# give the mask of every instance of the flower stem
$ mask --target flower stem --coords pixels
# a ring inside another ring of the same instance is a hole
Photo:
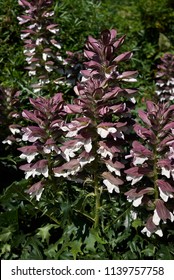
[[[101,190],[99,185],[98,176],[98,164],[97,160],[99,159],[96,159],[95,165],[94,182],[94,186],[95,202],[95,208],[94,212],[95,210],[94,221],[94,228],[97,229],[98,229],[99,225],[100,217],[100,209],[101,203],[100,205]]]
[[[97,229],[99,225],[99,221],[100,209],[100,195],[98,183],[96,183],[95,186],[95,198],[96,196],[95,205],[95,211],[94,224],[94,228]]]
[[[154,150],[154,158],[153,167],[154,183],[155,199],[158,199],[158,194],[159,196],[158,192],[158,188],[157,183],[158,177],[157,162],[158,158],[157,157],[157,146],[155,143]]]

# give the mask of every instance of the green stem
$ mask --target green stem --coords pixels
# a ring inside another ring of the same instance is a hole
[[[158,176],[157,161],[158,161],[157,154],[157,145],[156,143],[153,151],[154,153],[153,171],[154,184],[154,188],[155,194],[154,192],[155,196],[155,199],[158,199],[159,194],[158,191],[158,186],[157,184]]]
[[[100,206],[101,206],[100,204],[101,190],[98,183],[97,168],[96,169],[96,173],[94,175],[94,186],[95,202],[95,209],[94,224],[94,228],[97,229],[98,229],[99,225],[100,215]]]

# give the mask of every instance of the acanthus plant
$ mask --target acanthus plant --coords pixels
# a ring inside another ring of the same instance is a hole
[[[135,208],[140,207],[138,211],[139,215],[142,208],[142,214],[146,209],[148,217],[142,232],[147,234],[149,237],[154,233],[160,236],[163,236],[163,224],[167,224],[167,221],[174,222],[174,106],[167,103],[147,101],[146,103],[147,111],[139,110],[139,116],[143,125],[137,124],[134,125],[134,131],[142,141],[134,141],[129,156],[126,157],[132,157],[132,167],[125,171],[127,175],[127,180],[134,187],[125,193],[128,200],[132,202]],[[143,214],[142,215],[142,219],[144,220]]]
[[[30,98],[30,102],[34,109],[33,111],[23,110],[22,117],[35,124],[33,125],[21,128],[22,134],[22,140],[30,143],[29,144],[18,149],[21,153],[20,158],[27,160],[27,164],[20,166],[20,169],[25,172],[25,178],[27,179],[31,177],[35,178],[35,177],[39,176],[40,180],[32,185],[27,191],[31,196],[36,196],[36,199],[39,200],[45,186],[51,186],[54,184],[54,180],[53,167],[54,167],[60,164],[62,165],[64,161],[60,148],[62,144],[64,132],[61,128],[63,121],[66,115],[64,102],[61,93],[57,93],[54,97],[49,98],[39,97],[35,99]]]
[[[54,86],[59,80],[60,75],[62,75],[63,71],[63,64],[66,63],[63,59],[60,53],[61,46],[60,42],[57,38],[59,33],[59,29],[58,24],[54,24],[54,20],[53,1],[51,0],[28,1],[24,0],[19,0],[18,3],[25,9],[24,14],[18,17],[19,23],[21,25],[25,25],[26,29],[22,30],[21,39],[24,40],[24,52],[28,66],[24,68],[27,69],[29,75],[35,83],[32,83],[32,87],[34,92],[38,92],[45,87],[51,87],[49,86],[52,82]]]
[[[68,180],[74,180],[80,183],[90,182],[95,198],[95,203],[92,220],[93,220],[95,229],[99,227],[100,209],[100,197],[104,188],[111,193],[114,191],[118,194],[123,181],[121,178],[121,170],[124,169],[124,163],[121,155],[125,153],[124,148],[127,144],[126,138],[132,122],[129,106],[134,101],[133,96],[136,91],[135,89],[121,88],[120,85],[122,82],[135,81],[136,71],[127,71],[120,74],[118,68],[120,63],[128,60],[132,57],[132,52],[126,52],[122,54],[118,54],[119,48],[124,41],[124,36],[118,39],[116,37],[117,33],[116,30],[106,30],[101,33],[101,37],[97,40],[89,36],[84,53],[89,62],[84,63],[87,69],[82,72],[82,81],[74,88],[77,95],[72,104],[64,105],[63,110],[65,114],[63,117],[65,121],[60,120],[50,126],[40,127],[49,120],[47,113],[47,107],[42,104],[43,108],[40,113],[40,107],[34,105],[36,109],[35,114],[24,111],[23,116],[37,123],[39,128],[33,127],[24,128],[25,133],[22,139],[34,142],[31,147],[23,147],[19,150],[29,154],[31,162],[41,148],[43,152],[43,147],[51,136],[49,131],[54,127],[55,133],[59,131],[64,135],[63,140],[59,141],[54,139],[54,153],[63,158],[66,162],[56,165],[53,159],[49,171],[56,177],[62,177]],[[30,163],[21,167],[26,173],[27,178],[32,174],[36,175],[39,173],[46,177],[48,176],[47,170],[48,162],[44,161],[43,172],[41,172],[39,163],[34,165]],[[45,130],[47,130],[47,135],[44,141],[38,145],[37,141],[45,136]],[[45,110],[45,121],[40,123],[40,115],[43,116],[43,110]],[[35,192],[35,186],[28,190],[31,194]],[[68,114],[71,119],[69,123],[64,117]],[[32,105],[39,101],[32,100]],[[51,112],[54,117],[54,106]]]
[[[161,59],[161,63],[157,66],[158,69],[156,75],[156,93],[158,97],[159,100],[164,102],[169,100],[172,101],[174,100],[174,55],[170,53],[165,53]]]
[[[0,90],[0,126],[2,127],[1,136],[6,137],[2,142],[4,144],[12,145],[12,143],[16,142],[20,142],[20,125],[21,113],[19,109],[21,105],[21,92],[15,89],[16,88],[5,87],[1,87]],[[11,133],[10,135],[9,133],[9,129]]]

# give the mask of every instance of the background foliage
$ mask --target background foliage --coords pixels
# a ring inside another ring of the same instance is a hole
[[[18,170],[20,163],[19,155],[15,144],[9,147],[1,143],[9,134],[8,126],[11,120],[7,115],[0,124],[0,169],[1,179],[0,183],[1,191],[0,234],[0,253],[2,259],[174,259],[174,230],[165,230],[162,238],[154,236],[150,238],[143,235],[139,230],[143,223],[139,218],[132,222],[130,216],[131,207],[123,195],[117,196],[111,194],[108,201],[107,195],[103,196],[103,205],[100,211],[107,223],[102,225],[100,234],[92,228],[90,218],[80,214],[82,205],[89,213],[94,202],[92,197],[86,191],[85,186],[82,190],[76,183],[64,182],[61,190],[48,191],[42,195],[42,200],[38,202],[28,196],[25,191],[31,181],[23,179],[23,173]],[[88,34],[97,38],[100,32],[105,29],[116,28],[121,36],[126,34],[126,40],[122,50],[126,51],[133,50],[134,55],[131,61],[125,67],[140,71],[136,85],[139,89],[137,99],[139,108],[143,107],[146,99],[153,99],[155,70],[160,57],[167,52],[174,53],[174,4],[172,0],[130,0],[115,1],[109,0],[101,1],[73,0],[54,0],[55,21],[60,27],[60,40],[62,44],[62,55],[66,58],[66,51],[78,52],[82,53]],[[23,52],[23,43],[20,37],[21,28],[18,23],[17,17],[23,12],[16,0],[0,0],[0,88],[10,88],[21,91],[21,102],[18,106],[19,113],[26,108],[31,109],[28,99],[32,94],[29,84],[29,79],[24,68],[26,64]],[[71,87],[66,90],[65,98],[69,101],[74,93]]]

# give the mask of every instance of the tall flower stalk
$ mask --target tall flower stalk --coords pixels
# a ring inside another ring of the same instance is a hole
[[[0,90],[0,127],[2,128],[1,132],[1,136],[6,137],[2,142],[4,144],[12,145],[13,142],[20,142],[20,125],[21,113],[19,109],[21,105],[21,100],[20,98],[21,92],[16,90],[17,89],[6,87],[1,87]],[[10,135],[9,133],[9,129],[11,133]]]
[[[100,208],[101,204],[100,199],[102,192],[105,187],[111,194],[114,190],[117,194],[120,192],[119,187],[124,184],[121,175],[121,171],[124,167],[124,163],[121,162],[121,154],[125,152],[123,148],[126,143],[126,136],[128,123],[131,119],[130,114],[130,110],[126,101],[127,99],[132,105],[132,96],[137,91],[133,89],[121,88],[120,84],[124,81],[135,81],[136,71],[129,71],[120,73],[118,69],[120,62],[130,59],[133,53],[129,52],[118,54],[118,50],[124,40],[124,37],[116,38],[117,33],[116,30],[106,30],[101,33],[101,37],[97,40],[89,36],[84,53],[89,61],[84,63],[86,69],[81,71],[82,75],[82,82],[77,84],[74,89],[77,97],[72,104],[67,105],[67,112],[78,115],[70,123],[66,123],[62,128],[66,133],[66,137],[72,139],[62,148],[67,157],[67,161],[75,167],[73,176],[69,176],[69,171],[65,171],[65,166],[59,167],[54,169],[55,176],[59,177],[62,175],[72,180],[83,181],[87,179],[93,186],[95,200],[94,227],[98,229],[99,225]]]
[[[49,85],[54,81],[54,87],[58,77],[62,74],[63,68],[63,59],[60,53],[61,46],[60,42],[57,38],[59,33],[59,29],[58,25],[54,23],[54,19],[53,2],[52,0],[45,0],[33,1],[19,0],[18,2],[20,6],[22,6],[24,10],[24,14],[18,17],[19,23],[20,25],[24,25],[25,29],[22,30],[21,39],[24,40],[24,53],[26,57],[26,61],[28,64],[28,66],[24,68],[27,69],[30,77],[34,77],[32,80],[32,87],[34,92],[38,92],[42,89],[51,87]],[[56,72],[56,76],[52,74]]]
[[[134,125],[134,130],[141,140],[142,141],[134,141],[129,156],[126,157],[132,157],[132,167],[125,171],[127,175],[127,180],[134,187],[125,193],[127,197],[128,201],[132,201],[134,207],[143,206],[149,214],[142,232],[146,233],[149,237],[153,232],[160,236],[163,236],[163,226],[169,219],[172,223],[174,220],[174,175],[174,105],[169,105],[169,103],[160,103],[156,104],[151,101],[147,101],[146,106],[147,106],[146,111],[139,110],[139,115],[143,125],[137,124]]]
[[[25,172],[25,178],[27,179],[31,177],[38,177],[39,175],[40,180],[29,188],[28,193],[33,196],[37,196],[36,197],[38,201],[45,186],[51,185],[56,188],[55,183],[53,171],[53,167],[54,167],[60,164],[63,164],[64,160],[62,156],[60,148],[64,133],[61,129],[61,125],[66,114],[64,107],[64,102],[61,93],[57,93],[54,97],[50,98],[46,98],[40,97],[36,99],[30,99],[30,102],[34,109],[33,111],[24,110],[22,114],[25,119],[32,122],[33,125],[22,128],[22,140],[30,144],[17,149],[22,153],[19,158],[27,160],[27,164],[20,166],[20,169]]]
[[[156,93],[160,101],[169,101],[167,100],[173,101],[174,99],[174,55],[169,53],[167,53],[161,58],[161,62],[157,67],[158,69],[156,75]]]

